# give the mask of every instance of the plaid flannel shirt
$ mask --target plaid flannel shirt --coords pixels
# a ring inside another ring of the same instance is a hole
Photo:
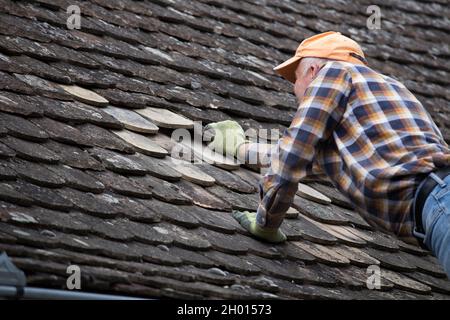
[[[260,202],[257,212],[257,224],[267,228],[278,228],[298,189],[298,182],[305,177],[328,176],[338,190],[348,198],[366,221],[396,235],[406,241],[416,243],[412,233],[412,220],[410,209],[416,188],[422,179],[439,165],[434,159],[450,162],[450,150],[441,133],[424,107],[405,86],[395,79],[381,74],[368,67],[344,62],[328,61],[308,87],[292,122],[269,155],[270,167],[260,184]],[[250,148],[247,156],[252,157]]]

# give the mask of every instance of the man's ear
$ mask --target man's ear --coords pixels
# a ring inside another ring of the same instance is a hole
[[[309,70],[311,73],[312,79],[314,79],[320,70],[321,68],[322,67],[318,64],[315,63],[310,66],[310,70]]]

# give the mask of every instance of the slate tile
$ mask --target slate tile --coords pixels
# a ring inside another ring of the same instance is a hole
[[[403,252],[399,251],[401,252],[396,253],[400,258],[405,260],[406,261],[408,265],[414,266],[418,269],[417,270],[430,275],[441,278],[445,278],[446,274],[441,265],[437,263],[432,263],[432,262],[417,256]]]
[[[153,197],[162,201],[174,204],[182,205],[184,204],[188,205],[193,203],[191,198],[186,194],[176,185],[164,180],[148,175],[141,177],[133,177],[132,180],[146,187],[150,188]]]
[[[250,236],[243,235],[238,233],[234,235],[235,243],[240,243],[243,247],[247,247],[249,253],[266,258],[273,259],[278,259],[283,257],[283,253],[280,249],[280,245],[273,245],[255,239]]]
[[[333,266],[345,266],[350,264],[350,260],[344,256],[341,255],[333,250],[333,247],[327,247],[319,244],[313,243],[306,241],[299,241],[297,242],[293,242],[294,245],[298,246],[298,247],[314,256],[319,262]]]
[[[226,187],[234,191],[241,193],[256,193],[257,191],[253,186],[248,184],[243,180],[239,177],[227,171],[217,167],[207,164],[198,164],[198,166],[200,169],[208,174],[213,177],[218,185]]]
[[[104,111],[112,116],[122,123],[124,127],[132,131],[146,133],[151,133],[153,134],[158,132],[159,128],[153,123],[144,118],[134,111],[123,108],[113,107],[114,106],[109,106],[102,111]]]
[[[244,279],[240,279],[239,282],[240,284],[247,285],[254,288],[265,291],[273,293],[278,293],[280,289],[274,282],[267,277],[263,276],[253,276],[251,277],[247,277]]]
[[[197,218],[199,225],[212,230],[223,233],[232,234],[236,232],[240,227],[236,220],[226,213],[213,210],[208,210],[198,206],[194,205],[195,206],[186,206],[182,209]]]
[[[150,105],[156,101],[161,100],[160,98],[154,97],[140,93],[128,92],[116,89],[96,89],[95,92],[106,98],[111,104],[116,106],[125,108],[134,109],[146,108],[147,105]]]
[[[79,236],[67,234],[61,237],[61,247],[70,250],[86,253],[90,253],[107,257],[124,260],[133,261],[139,261],[142,257],[142,255],[131,248],[128,244],[120,242],[104,239],[93,235],[85,236]]]
[[[58,244],[58,240],[56,233],[46,232],[45,233],[46,229],[35,229],[27,228],[23,226],[14,226],[9,224],[1,223],[0,221],[0,230],[4,233],[15,238],[17,243],[27,245],[34,247],[39,247],[50,248],[54,247]]]
[[[374,230],[374,227],[371,226],[357,211],[351,210],[331,204],[330,207],[337,212],[341,216],[348,220],[350,224],[364,230]]]
[[[332,201],[334,203],[339,206],[352,210],[354,207],[348,199],[341,193],[336,188],[330,187],[316,182],[308,184],[311,186],[311,187],[322,193],[327,195]]]
[[[155,96],[158,91],[161,87],[159,85],[153,82],[147,81],[143,79],[134,78],[128,77],[124,77],[120,82],[116,83],[117,90],[118,89],[123,90],[129,92],[135,92],[149,95],[150,96]]]
[[[282,225],[287,225],[297,231],[301,238],[314,242],[323,244],[328,245],[337,243],[338,239],[301,215],[299,215],[297,219],[289,220],[285,220]]]
[[[151,200],[140,200],[140,202],[150,210],[158,214],[165,220],[178,225],[183,226],[187,228],[194,228],[199,226],[199,220],[194,215],[190,213],[190,206],[183,205],[178,205],[164,202],[157,199],[153,199]]]
[[[211,268],[214,266],[214,262],[202,255],[193,251],[174,246],[169,248],[169,252],[174,255],[178,257],[183,261],[185,265],[191,265],[195,266],[199,268]],[[198,278],[198,274],[202,274],[203,281],[206,278],[210,281],[210,279],[214,279],[215,281],[214,283],[221,282],[218,284],[222,284],[227,281],[223,280],[222,283],[220,280],[216,280],[215,279],[219,278],[221,279],[226,277],[220,277],[210,273],[205,272],[204,270],[200,270],[196,268],[183,268],[183,272],[187,272],[191,271]],[[199,273],[194,273],[193,269]]]
[[[76,127],[81,131],[81,133],[86,135],[90,137],[90,142],[95,146],[112,150],[115,150],[126,153],[134,153],[135,149],[132,145],[115,136],[113,133],[108,130],[92,124],[83,124]]]
[[[412,272],[414,273],[410,273],[404,274],[404,275],[417,281],[430,287],[434,291],[441,293],[446,294],[450,293],[450,281],[447,280],[449,279],[441,279],[425,274],[417,272]]]
[[[101,182],[80,170],[66,165],[48,165],[44,167],[54,172],[58,176],[64,179],[65,181],[64,185],[82,191],[96,193],[101,193],[106,188]]]
[[[385,233],[364,230],[352,228],[346,228],[346,230],[352,233],[361,238],[367,242],[369,247],[372,247],[381,250],[391,252],[397,252],[399,249],[397,242],[393,237],[388,237]]]
[[[69,211],[73,206],[71,202],[59,196],[57,192],[53,189],[35,185],[24,181],[17,181],[11,185],[19,192],[26,195],[33,200],[33,204],[36,205],[47,208],[52,209],[64,211]]]
[[[173,169],[165,162],[159,159],[139,153],[135,155],[135,156],[146,169],[147,173],[157,178],[163,179],[169,181],[177,181],[181,179],[181,174],[177,171]]]
[[[348,219],[347,219],[341,215],[333,208],[331,206],[318,204],[308,199],[302,198],[295,196],[292,206],[296,209],[301,213],[317,221],[331,224],[344,225],[348,223]]]
[[[331,199],[326,196],[323,194],[312,188],[306,184],[302,183],[299,183],[298,186],[297,195],[301,196],[299,197],[305,198],[314,202],[327,205],[331,204]]]
[[[332,249],[338,254],[350,260],[350,263],[356,266],[363,267],[367,267],[371,265],[380,265],[380,261],[372,257],[368,254],[361,250],[357,248],[350,247],[348,246],[343,245],[339,246],[334,246]]]
[[[214,261],[218,267],[222,268],[231,272],[234,272],[243,275],[252,275],[259,274],[261,270],[257,265],[249,261],[244,256],[243,258],[235,255],[232,255],[216,251],[208,251],[201,254],[205,255],[204,256]]]
[[[29,197],[28,196],[17,191],[11,184],[2,182],[4,183],[0,183],[0,200],[17,204],[25,206],[30,206],[33,204],[33,200]]]
[[[60,88],[57,84],[39,77],[33,75],[25,74],[25,75],[14,73],[15,79],[11,77],[12,86],[18,79],[24,88],[31,88],[31,90],[25,90],[29,92],[19,91],[27,94],[31,94],[35,93],[51,98],[63,100],[71,100],[71,97]]]
[[[259,290],[241,287],[240,289],[223,286],[218,286],[201,282],[189,282],[179,281],[162,277],[144,277],[139,276],[136,282],[139,283],[144,283],[158,288],[165,287],[170,288],[171,295],[169,297],[176,298],[185,297],[184,292],[193,293],[197,295],[201,295],[203,298],[216,299],[274,299],[275,295],[259,291]],[[174,292],[180,292],[184,294],[181,295]],[[188,297],[192,297],[192,295],[188,295]]]
[[[53,43],[47,44],[42,44],[42,50],[45,52],[37,52],[42,56],[46,57],[47,53],[51,53],[48,55],[54,55],[59,58],[55,60],[67,62],[71,64],[89,68],[99,68],[101,65],[96,60],[92,59],[86,54],[76,49],[78,48],[73,49]]]
[[[73,102],[69,101],[60,101],[39,97],[40,106],[43,110],[45,115],[56,120],[73,124],[78,124],[89,123],[107,128],[116,129],[120,129],[124,126],[120,122],[110,115],[99,109],[77,101]]]
[[[55,153],[61,158],[60,162],[64,164],[72,167],[81,169],[100,170],[104,170],[102,163],[91,157],[87,151],[79,148],[78,147],[65,144],[54,141],[50,141],[46,143],[46,147]]]
[[[408,261],[397,253],[391,253],[372,248],[365,248],[361,250],[368,254],[372,257],[380,261],[381,268],[382,267],[397,271],[408,271],[406,272],[414,271],[417,269],[415,265],[408,264]]]
[[[224,99],[220,100],[218,99],[213,100],[212,105],[222,111],[244,117],[252,118],[259,121],[271,122],[275,122],[284,125],[288,126],[291,122],[294,115],[292,112],[280,112],[276,109],[272,107],[266,107],[262,108],[254,105],[248,104],[242,101],[232,98],[228,99]]]
[[[17,173],[11,168],[11,164],[7,161],[0,161],[0,179],[5,180],[15,180],[17,176]],[[1,145],[0,148],[1,150]]]
[[[279,293],[286,294],[290,296],[298,299],[319,300],[333,300],[349,299],[351,298],[342,293],[339,289],[331,288],[325,288],[320,286],[314,285],[303,285],[280,279],[276,279],[272,277],[268,278],[276,285],[279,287]]]
[[[287,212],[286,210],[285,217],[287,219],[297,219],[299,215],[298,209],[297,211],[295,208],[290,207],[288,210]]]
[[[224,211],[231,211],[231,206],[226,202],[212,194],[205,189],[201,187],[187,181],[182,180],[174,184],[185,194],[192,198],[193,203],[200,207],[202,207],[206,209],[210,209]]]
[[[171,224],[163,222],[161,222],[158,226],[154,227],[157,231],[161,233],[166,234],[172,238],[174,245],[190,250],[194,250],[203,251],[210,249],[211,245],[207,239],[197,234],[196,230],[191,230]]]
[[[41,263],[37,263],[37,261],[33,259],[25,258],[21,258],[13,257],[12,261],[18,268],[23,269],[25,270],[30,269],[34,266],[34,270],[43,272],[49,272],[53,274],[57,274],[62,275],[64,271],[65,266],[62,264],[57,264],[59,263],[45,261]]]
[[[120,209],[117,204],[118,200],[108,194],[95,194],[82,192],[74,189],[68,188],[57,189],[57,193],[65,199],[70,201],[75,207],[85,212],[101,217],[108,218],[112,218],[116,216],[120,213]]]
[[[1,127],[0,130],[0,136],[4,136],[7,135],[8,131],[7,128],[3,127]]]
[[[352,227],[347,227],[330,225],[314,221],[314,220],[307,218],[311,222],[324,231],[332,235],[337,238],[338,242],[351,246],[358,247],[364,247],[367,243],[366,241],[355,235],[346,229],[351,228]]]
[[[201,171],[200,171],[198,167],[186,161],[177,161],[179,159],[169,158],[168,164],[171,164],[174,168],[177,171],[181,174],[183,179],[190,182],[197,184],[201,186],[212,186],[217,181],[213,177]]]
[[[25,210],[24,208],[20,207],[15,208],[11,209],[10,213],[14,221],[14,216],[19,214],[23,215],[27,215],[34,220],[30,223],[40,228],[49,228],[53,230],[58,230],[64,232],[74,232],[80,234],[85,234],[90,231],[92,226],[85,223],[77,218],[80,213],[64,213],[46,208],[33,207]],[[23,224],[23,218],[19,222]],[[30,256],[29,251],[26,255]]]
[[[92,231],[91,232],[102,238],[105,238],[113,241],[116,240],[123,242],[128,242],[133,240],[133,235],[125,226],[120,219],[110,219],[106,220],[98,218],[84,214],[80,219],[91,226]]]
[[[201,228],[196,230],[196,233],[202,236],[210,242],[213,250],[221,251],[221,252],[233,254],[246,254],[248,251],[248,247],[245,243],[238,241],[238,236],[216,232],[209,229]]]
[[[139,162],[135,160],[130,156],[121,154],[96,147],[89,150],[89,154],[96,159],[100,160],[104,166],[110,170],[118,173],[134,175],[144,175],[148,170]]]
[[[16,159],[11,162],[11,168],[16,171],[19,177],[30,182],[42,186],[55,188],[64,186],[65,181],[63,177],[61,177],[54,172],[37,163],[26,161],[20,159]]]
[[[122,130],[118,131],[113,131],[113,133],[121,139],[133,146],[136,150],[143,154],[151,156],[160,158],[164,158],[168,154],[167,150],[161,147],[157,144],[144,135],[127,130]]]
[[[423,249],[418,246],[410,244],[407,243],[402,241],[398,241],[398,243],[397,243],[400,249],[401,250],[408,253],[418,256],[425,256],[429,254],[429,251]]]
[[[56,121],[49,118],[43,117],[44,118],[34,119],[31,121],[36,125],[52,139],[60,142],[75,145],[86,146],[90,146],[94,145],[90,142],[90,137],[83,133],[75,127],[71,126],[67,124]]]
[[[14,157],[16,156],[16,152],[4,144],[2,143],[0,143],[0,158],[9,158]]]
[[[221,154],[215,152],[206,146],[202,145],[198,140],[194,139],[193,143],[190,141],[181,140],[183,141],[178,142],[178,146],[180,147],[183,154],[183,159],[188,161],[192,161],[195,163],[200,163],[205,162],[222,168],[228,170],[238,170],[240,163],[235,158],[227,157]],[[175,150],[172,150],[172,157],[176,157]]]
[[[156,134],[148,136],[148,138],[163,148],[167,150],[170,155],[173,156],[172,149],[178,144],[172,138],[167,136],[167,135],[159,133]]]
[[[129,284],[118,283],[113,285],[113,290],[130,296],[134,295],[142,297],[162,297],[180,299],[190,299],[195,300],[200,299],[203,297],[199,295],[169,290],[153,288],[152,287],[135,283]]]
[[[256,211],[259,204],[259,198],[258,194],[242,194],[231,191],[224,188],[220,186],[213,186],[205,189],[208,191],[227,202],[231,205],[233,209],[241,210],[245,210]]]
[[[171,237],[159,231],[159,229],[155,227],[159,224],[148,224],[139,222],[135,222],[124,219],[120,219],[112,222],[114,226],[125,231],[131,235],[134,240],[147,244],[156,245],[162,244],[167,245],[171,244],[173,240]]]
[[[142,198],[151,198],[152,194],[151,190],[133,181],[122,175],[118,174],[108,171],[99,171],[97,172],[89,172],[90,175],[95,179],[99,180],[105,187],[110,189],[117,193],[127,196]]]
[[[129,59],[120,59],[98,53],[93,52],[89,52],[84,54],[88,55],[92,59],[101,64],[101,67],[105,67],[115,72],[128,76],[135,76],[140,72],[138,71],[145,66]]]
[[[160,249],[158,247],[154,247],[149,245],[142,245],[135,243],[131,245],[132,249],[137,251],[141,255],[143,260],[149,262],[158,264],[175,266],[180,265],[184,262],[178,257]]]
[[[0,237],[1,241],[0,246],[4,245],[6,243],[15,243],[17,242],[17,238],[12,235],[8,234],[4,232],[0,231]]]
[[[98,94],[90,90],[74,85],[59,85],[64,91],[70,95],[76,100],[80,101],[87,104],[98,106],[104,106],[108,105],[109,102],[105,98]]]
[[[154,123],[159,127],[173,129],[181,128],[185,128],[189,129],[193,128],[193,121],[185,117],[179,115],[169,110],[162,108],[155,108],[147,106],[145,109],[137,109],[136,111],[141,115]]]
[[[228,115],[223,112],[219,110],[209,109],[201,109],[200,107],[196,107],[191,104],[195,104],[189,99],[194,99],[191,97],[186,100],[190,105],[187,105],[183,103],[170,103],[167,107],[171,110],[190,119],[194,121],[201,121],[206,124],[213,122],[218,122],[231,119]]]
[[[387,270],[382,270],[381,275],[382,279],[392,282],[396,288],[407,291],[415,293],[423,294],[427,294],[431,292],[431,288],[428,286],[420,282],[414,280],[399,273]]]
[[[88,87],[92,86],[104,88],[113,87],[115,82],[120,81],[121,75],[110,72],[106,72],[105,70],[91,69],[86,68],[78,66],[64,62],[58,62],[50,64],[49,67],[58,72],[62,73],[71,80],[70,83],[65,82],[66,86],[68,84],[75,83],[79,85]],[[90,104],[89,101],[84,101],[81,99],[80,101]]]
[[[278,251],[282,254],[284,258],[295,261],[299,260],[306,264],[310,264],[315,262],[316,258],[312,255],[296,246],[290,241],[287,242],[281,246],[277,246],[277,251]]]
[[[47,133],[43,130],[35,125],[31,122],[23,118],[5,113],[0,113],[0,126],[6,129],[9,135],[13,136],[27,140],[38,142],[45,141],[48,137]]]
[[[72,80],[68,75],[54,67],[46,63],[36,59],[30,57],[25,55],[18,56],[10,56],[10,63],[13,63],[17,68],[8,72],[21,73],[30,73],[39,77],[60,83],[70,84]]]
[[[149,208],[143,204],[140,200],[131,198],[127,196],[122,196],[115,194],[109,194],[109,196],[115,203],[116,208],[120,215],[125,217],[131,220],[141,222],[148,223],[159,222],[161,219],[161,214],[155,211],[149,210]]]
[[[210,268],[207,270],[202,269],[192,266],[185,267],[181,267],[183,273],[184,271],[186,274],[190,274],[194,276],[196,281],[198,281],[225,286],[226,285],[231,285],[236,282],[236,278],[240,276],[233,274],[231,274],[225,271],[223,271],[217,268]],[[214,270],[220,272],[211,272]]]
[[[301,262],[293,262],[288,260],[284,261],[276,260],[272,260],[252,255],[249,255],[248,258],[251,262],[259,266],[264,274],[275,277],[292,281],[299,283],[318,284],[324,286],[334,286],[336,282],[333,278],[323,275],[313,271],[309,268],[304,267]]]
[[[5,90],[31,95],[36,93],[36,89],[31,86],[28,83],[24,82],[17,78],[8,74],[9,73],[0,72],[0,88],[1,90]],[[34,76],[28,75],[29,77],[33,77]]]
[[[18,157],[28,160],[39,162],[52,163],[56,163],[61,159],[58,155],[52,151],[48,149],[42,144],[27,141],[9,136],[7,137],[0,138],[0,141],[16,152]]]
[[[46,48],[45,44],[38,43],[24,38],[12,36],[2,36],[1,41],[2,47],[9,53],[13,53],[20,54],[25,53],[28,55],[35,57],[40,57],[55,60],[53,59],[57,59],[56,54],[50,50]]]

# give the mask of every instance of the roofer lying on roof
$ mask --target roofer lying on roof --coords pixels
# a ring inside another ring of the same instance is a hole
[[[299,46],[294,57],[275,68],[278,73],[294,84],[294,91],[299,103],[295,117],[270,155],[270,167],[260,184],[260,202],[257,212],[234,212],[234,217],[254,236],[270,242],[282,242],[287,238],[279,229],[286,212],[291,205],[300,179],[312,175],[326,173],[338,190],[348,197],[362,216],[371,224],[396,235],[407,242],[424,245],[436,255],[450,276],[450,149],[436,125],[424,107],[405,86],[395,79],[381,74],[368,67],[360,46],[354,41],[336,32],[326,32],[304,40]],[[245,138],[242,128],[235,121],[225,121],[208,125],[219,133],[209,146],[217,151],[234,156],[239,152],[246,154],[246,160],[253,149]],[[420,204],[417,209],[419,219],[414,226],[414,199],[422,197],[423,211]],[[427,191],[418,192],[422,184]],[[313,164],[318,163],[320,171]]]

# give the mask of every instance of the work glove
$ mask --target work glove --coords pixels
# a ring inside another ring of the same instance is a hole
[[[247,211],[238,211],[234,210],[232,215],[239,223],[242,227],[251,233],[255,237],[268,242],[275,243],[280,243],[286,241],[287,237],[280,229],[268,229],[260,227],[256,222],[256,213]]]
[[[237,156],[237,152],[240,145],[249,141],[245,139],[245,135],[244,131],[240,125],[236,121],[227,120],[223,121],[209,124],[205,127],[205,131],[213,129],[214,131],[214,137],[212,141],[208,145],[208,147],[218,153],[233,157]]]

